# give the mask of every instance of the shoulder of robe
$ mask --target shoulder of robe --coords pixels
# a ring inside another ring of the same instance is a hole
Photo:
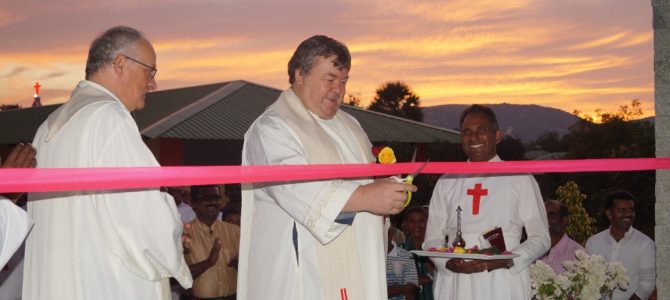
[[[263,138],[268,138],[272,140],[288,141],[289,140],[296,140],[295,134],[286,121],[284,121],[280,115],[274,111],[268,110],[256,119],[245,135],[245,139],[252,135],[258,135],[263,141]]]
[[[122,120],[131,117],[129,112],[127,110],[122,104],[115,101],[103,101],[99,102],[92,103],[82,108],[79,114],[82,116],[87,116],[91,119],[116,120]]]
[[[269,111],[266,111],[262,114],[256,119],[255,124],[257,126],[264,127],[277,128],[281,126],[286,126],[285,122],[277,112],[271,110],[267,110]]]
[[[357,119],[345,111],[344,112],[341,108],[338,112],[338,115],[343,116],[341,117],[347,118],[357,123],[359,123]]]

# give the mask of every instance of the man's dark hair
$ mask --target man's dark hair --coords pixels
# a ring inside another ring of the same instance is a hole
[[[427,219],[428,215],[428,211],[423,207],[419,206],[411,206],[413,207],[409,207],[403,212],[402,217],[399,224],[403,224],[409,216],[410,215],[414,213],[418,213],[423,214]]]
[[[312,67],[314,62],[317,57],[325,57],[336,56],[333,64],[336,68],[351,70],[351,55],[346,45],[332,38],[322,35],[316,35],[307,39],[300,44],[295,51],[288,64],[289,83],[293,84],[295,80],[295,70],[300,69],[303,74],[307,74]]]
[[[567,217],[569,215],[569,211],[567,207],[564,204],[557,200],[551,199],[546,201],[545,200],[545,205],[548,203],[553,203],[558,205],[559,207],[559,216],[563,218]]]
[[[224,220],[226,216],[230,214],[240,214],[241,216],[241,210],[233,207],[225,207],[222,211],[222,217]]]
[[[499,128],[498,122],[495,114],[492,109],[486,106],[477,104],[474,104],[464,110],[461,115],[459,125],[459,129],[462,129],[463,122],[466,117],[471,114],[482,114],[487,117],[494,130],[498,130]]]
[[[191,186],[191,202],[193,203],[198,201],[201,190],[207,189],[208,188],[215,187],[219,192],[220,194],[220,187],[217,185],[193,185],[195,186]]]
[[[613,204],[615,200],[631,200],[634,202],[636,201],[635,197],[629,192],[627,191],[620,190],[609,193],[605,197],[605,209],[608,210],[610,209],[615,205]]]
[[[125,26],[117,26],[106,31],[92,42],[89,50],[85,72],[86,76],[85,78],[88,79],[105,65],[111,63],[118,53],[139,40],[144,38],[140,32],[133,28]]]

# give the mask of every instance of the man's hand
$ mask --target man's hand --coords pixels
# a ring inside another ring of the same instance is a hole
[[[238,266],[239,258],[238,256],[233,257],[235,258],[230,259],[230,260],[227,265],[229,267],[235,268],[237,271]]]
[[[191,238],[188,234],[187,231],[192,226],[188,223],[183,223],[182,241],[183,247],[183,254],[188,256],[191,252]]]
[[[487,271],[492,271],[498,269],[507,267],[511,261],[510,259],[486,260],[471,260],[467,261],[463,259],[457,258],[453,258],[448,260],[445,267],[453,272],[458,273],[462,273],[469,274],[482,272]]]
[[[6,160],[3,161],[1,168],[36,168],[36,151],[34,147],[30,144],[26,144],[20,143],[12,150]],[[25,193],[8,193],[2,195],[15,202]]]
[[[392,215],[400,213],[403,209],[403,205],[407,199],[407,191],[416,192],[417,188],[416,186],[400,182],[400,183],[391,178],[385,178],[383,179],[378,179],[369,184],[359,186],[352,194],[343,211],[345,212],[366,211],[379,215]]]
[[[208,257],[205,260],[189,265],[189,269],[194,279],[198,277],[208,269],[214,266],[218,262],[219,255],[221,248],[221,243],[218,237],[214,239],[214,243]]]
[[[219,253],[221,249],[221,243],[218,237],[216,237],[213,244],[212,248],[210,251],[207,261],[211,266],[215,265],[218,260],[219,256]]]
[[[469,274],[483,272],[487,270],[486,261],[482,260],[471,260],[467,261],[463,259],[457,258],[453,258],[448,260],[446,264],[446,268],[456,273],[460,273]]]
[[[34,147],[30,144],[26,144],[20,143],[12,150],[6,160],[2,164],[1,168],[32,168],[36,167],[36,161],[35,157],[36,155],[36,151]]]

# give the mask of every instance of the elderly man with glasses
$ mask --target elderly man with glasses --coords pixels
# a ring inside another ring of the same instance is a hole
[[[116,191],[74,191],[30,194],[28,212],[35,224],[26,244],[23,299],[166,299],[170,297],[169,278],[174,277],[184,288],[191,288],[192,279],[183,255],[182,236],[182,224],[173,198],[156,188]],[[37,150],[37,168],[67,167],[76,168],[109,167],[155,167],[159,165],[152,153],[143,142],[131,112],[143,108],[146,93],[156,89],[156,54],[150,42],[135,29],[119,26],[108,30],[92,42],[89,52],[86,67],[86,80],[79,82],[68,101],[50,115],[38,130],[33,144]]]

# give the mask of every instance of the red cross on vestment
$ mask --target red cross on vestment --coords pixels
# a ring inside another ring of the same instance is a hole
[[[482,189],[482,184],[480,183],[476,183],[474,189],[467,189],[467,195],[473,196],[473,215],[478,215],[479,213],[480,201],[482,196],[486,196],[488,193],[488,189]]]

